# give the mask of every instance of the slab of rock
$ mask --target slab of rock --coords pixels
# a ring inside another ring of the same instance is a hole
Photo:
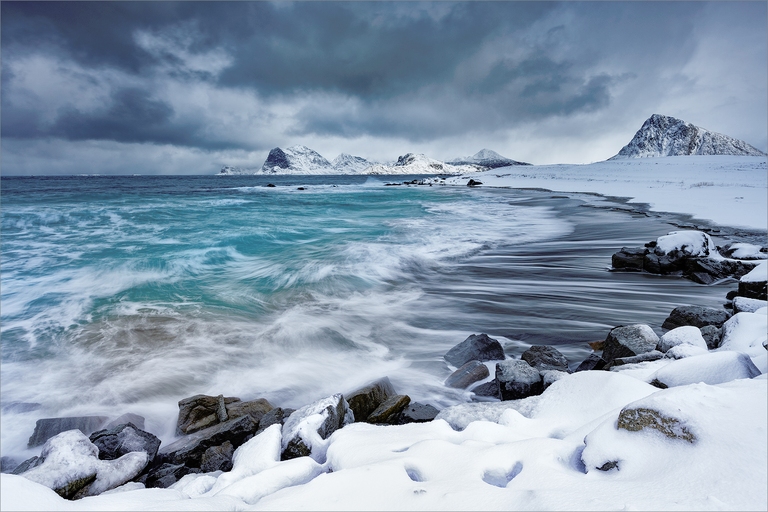
[[[283,425],[287,419],[296,410],[292,409],[285,409],[278,407],[276,407],[265,414],[261,419],[256,434],[260,433],[273,424],[278,424]]]
[[[606,366],[606,361],[601,358],[598,354],[592,353],[583,361],[579,365],[575,370],[575,372],[587,371],[596,370],[603,370]]]
[[[713,350],[719,347],[721,342],[722,336],[722,328],[717,327],[713,325],[709,325],[700,328],[701,334],[705,341],[707,345],[708,350]]]
[[[473,383],[486,378],[491,374],[486,366],[486,365],[479,361],[475,360],[466,363],[451,374],[445,381],[445,385],[449,387],[463,389]]]
[[[285,460],[303,456],[312,456],[316,460],[324,458],[325,440],[335,431],[350,423],[354,422],[354,414],[349,407],[347,402],[341,394],[335,394],[329,397],[314,402],[295,411],[286,421],[283,427],[281,451],[281,458]]]
[[[615,358],[611,363],[610,368],[614,367],[629,364],[635,364],[645,362],[658,360],[663,358],[665,354],[657,350],[653,350],[642,354],[634,356]]]
[[[481,384],[475,387],[471,390],[476,396],[494,398],[501,399],[499,388],[499,383],[494,377],[494,379],[486,383]]]
[[[199,473],[203,470],[199,468],[193,468],[180,464],[174,464],[164,463],[151,471],[147,476],[145,483],[146,488],[167,488],[174,484],[184,476],[193,473]]]
[[[183,464],[189,467],[200,468],[202,461],[202,456],[209,447],[219,446],[228,441],[236,448],[252,437],[257,431],[258,425],[249,414],[190,434],[163,448],[158,452],[162,462],[174,465]]]
[[[542,372],[546,370],[555,370],[570,373],[566,357],[553,346],[545,345],[534,345],[521,354],[521,359],[527,362],[533,367]]]
[[[44,418],[37,421],[34,431],[28,442],[30,448],[42,445],[51,438],[62,432],[75,429],[79,430],[86,436],[101,428],[107,422],[108,418],[101,416],[86,416],[80,417]]]
[[[697,283],[709,285],[726,278],[733,278],[738,279],[749,272],[753,268],[753,264],[730,260],[717,260],[709,258],[690,258],[685,261],[683,269],[683,275]]]
[[[240,402],[240,398],[232,397],[196,395],[191,397],[183,399],[178,402],[179,408],[179,416],[177,422],[177,435],[190,434],[228,420],[227,405]]]
[[[391,397],[384,402],[374,411],[370,414],[366,421],[369,423],[384,424],[393,424],[397,421],[398,415],[410,404],[410,397],[407,395],[396,395]]]
[[[507,360],[496,364],[496,379],[499,384],[499,391],[501,400],[511,400],[524,398],[529,396],[538,395],[543,392],[543,386],[542,377],[539,371],[529,365],[526,361],[520,360]]]
[[[355,421],[365,421],[371,413],[385,401],[391,397],[397,394],[393,386],[388,377],[384,377],[345,396],[350,409],[354,412]]]
[[[411,402],[398,416],[395,424],[401,425],[411,423],[420,423],[432,421],[436,417],[439,412],[439,410],[429,404],[423,404],[416,402]]]
[[[646,253],[646,249],[642,247],[628,248],[630,247],[623,247],[620,251],[612,255],[612,266],[614,269],[621,270],[642,271],[644,266],[643,261]]]
[[[161,443],[160,439],[150,433],[140,429],[132,423],[127,423],[108,429],[102,430],[95,432],[89,436],[89,440],[99,449],[98,457],[103,460],[112,460],[117,459],[126,454],[132,452],[138,452],[142,451],[147,453],[148,461],[152,461],[156,455]]]
[[[111,429],[121,425],[130,423],[142,430],[145,428],[145,418],[140,415],[132,413],[126,413],[122,415],[104,425],[103,429]]]
[[[659,338],[648,325],[642,324],[634,324],[632,325],[620,326],[611,330],[606,338],[602,355],[602,359],[609,364],[616,358],[621,357],[630,357],[649,352],[655,349],[658,343]]]
[[[678,419],[665,416],[660,412],[653,409],[645,408],[627,408],[622,410],[619,416],[617,428],[633,432],[649,429],[653,429],[660,432],[670,439],[681,439],[691,443],[695,442],[696,438],[692,432]]]
[[[681,306],[674,309],[667,318],[662,325],[662,329],[671,330],[678,327],[689,325],[701,328],[707,325],[713,325],[721,328],[723,324],[730,316],[726,310],[717,308],[689,305],[691,306]]]
[[[233,460],[234,448],[231,442],[227,441],[221,445],[208,448],[203,454],[201,461],[201,468],[202,472],[206,472],[221,471],[226,472],[231,470],[233,466]]]
[[[499,360],[503,360],[505,357],[503,349],[500,343],[486,334],[483,333],[478,335],[471,335],[465,340],[448,351],[444,356],[446,361],[457,368],[462,366],[468,362],[474,360],[482,361]]]

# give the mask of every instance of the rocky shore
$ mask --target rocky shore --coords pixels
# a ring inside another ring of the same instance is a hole
[[[177,440],[164,446],[155,434],[145,430],[144,418],[131,412],[114,419],[98,416],[38,419],[28,447],[42,446],[40,454],[22,462],[3,457],[2,472],[17,474],[54,490],[60,497],[74,500],[118,489],[175,488],[188,475],[210,475],[210,485],[224,487],[245,445],[258,436],[278,436],[280,449],[273,457],[278,461],[306,458],[310,474],[321,473],[331,435],[354,422],[391,426],[445,419],[456,429],[457,406],[439,411],[430,404],[413,402],[408,395],[399,393],[385,375],[364,387],[331,395],[294,410],[275,405],[263,398],[247,401],[235,397],[196,395],[178,401]],[[631,368],[646,372],[645,381],[660,389],[702,382],[709,385],[756,377],[763,372],[745,352],[754,352],[756,342],[768,351],[765,340],[753,334],[764,326],[768,264],[765,260],[766,248],[741,243],[717,248],[707,234],[697,231],[680,231],[667,234],[641,248],[623,248],[613,256],[613,269],[682,276],[703,284],[738,277],[738,288],[729,293],[723,308],[682,305],[673,310],[660,326],[636,324],[613,327],[602,340],[589,343],[593,351],[584,361],[570,361],[552,345],[532,345],[517,359],[508,357],[499,341],[484,333],[470,336],[443,355],[450,373],[444,381],[447,387],[472,390],[476,401],[515,401],[542,394],[561,378],[577,372],[612,372]],[[625,408],[620,414],[616,428],[631,431],[653,429],[668,437],[693,443],[696,435],[662,410]],[[619,461],[610,460],[594,468],[606,472],[618,467]],[[36,404],[17,404],[32,410]]]

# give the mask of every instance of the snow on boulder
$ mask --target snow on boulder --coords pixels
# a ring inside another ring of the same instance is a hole
[[[762,308],[768,307],[768,301],[748,298],[746,297],[736,296],[733,300],[733,305],[734,313],[745,312],[754,312]]]
[[[691,305],[676,307],[665,320],[662,325],[663,329],[671,330],[684,325],[691,325],[701,328],[708,325],[713,325],[720,328],[728,319],[730,315],[727,311],[721,308],[706,307]]]
[[[259,473],[276,465],[280,461],[281,445],[282,438],[281,433],[282,425],[274,424],[239,447],[235,451],[232,459],[233,467],[231,471],[221,474],[210,490],[210,494],[215,494],[236,482],[245,478]]]
[[[642,324],[635,324],[633,325],[619,326],[610,331],[604,343],[602,359],[609,364],[616,358],[636,356],[654,350],[659,342],[659,338],[648,325]]]
[[[717,250],[715,245],[709,235],[700,231],[692,230],[685,230],[681,231],[673,231],[656,239],[656,253],[690,256],[704,256],[717,255]]]
[[[673,361],[655,372],[651,377],[651,383],[660,387],[672,387],[698,383],[703,383],[713,385],[727,382],[738,379],[746,379],[755,377],[761,374],[760,370],[755,366],[750,358],[745,354],[732,351],[721,351],[692,356]]]
[[[671,347],[664,356],[667,359],[679,359],[705,354],[709,351],[708,350],[699,346],[684,343]]]
[[[499,388],[501,400],[515,400],[543,393],[543,380],[539,371],[531,366],[525,360],[507,360],[496,364],[496,368],[495,377],[499,384]]]
[[[333,432],[354,421],[354,415],[343,396],[339,394],[335,394],[329,397],[314,402],[295,411],[286,421],[283,427],[282,446],[282,460],[305,456],[309,456],[320,462],[324,462],[327,445],[327,439]]]
[[[703,337],[699,328],[694,326],[682,326],[669,331],[662,336],[659,342],[658,347],[662,352],[666,352],[673,347],[684,344],[700,347],[706,350],[707,346],[706,342]]]
[[[732,350],[744,352],[750,355],[758,355],[765,351],[762,346],[768,337],[768,316],[758,313],[760,312],[750,313],[742,312],[735,315],[723,325],[723,335],[721,343],[720,350]]]
[[[767,300],[766,288],[768,284],[768,262],[763,261],[747,274],[741,277],[739,282],[738,295],[750,298],[762,300]]]
[[[724,248],[723,255],[730,258],[750,260],[768,259],[768,252],[763,252],[761,246],[753,244],[739,242],[730,244]]]

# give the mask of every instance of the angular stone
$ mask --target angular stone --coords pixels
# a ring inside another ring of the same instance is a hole
[[[674,309],[667,318],[662,325],[663,329],[670,330],[681,326],[690,325],[701,328],[707,325],[714,325],[720,328],[730,316],[726,310],[717,308],[689,305],[691,306],[681,306]]]
[[[738,296],[760,300],[766,300],[767,296],[767,286],[765,281],[747,282],[740,281],[738,287]]]
[[[566,372],[570,372],[567,360],[564,355],[552,346],[544,345],[534,345],[521,354],[521,359],[527,362],[533,367],[541,372],[547,370],[556,370]]]
[[[243,402],[241,401],[229,403],[225,407],[228,418],[233,419],[249,414],[256,422],[260,422],[263,416],[274,408],[266,399],[261,398],[255,400]]]
[[[541,375],[539,371],[529,365],[526,361],[520,360],[507,360],[496,364],[496,379],[499,384],[500,400],[511,400],[524,398],[529,396],[538,395],[543,392],[543,384]]]
[[[665,416],[660,412],[652,409],[644,408],[629,408],[622,410],[619,416],[617,428],[633,432],[637,432],[647,429],[653,429],[660,432],[670,439],[681,439],[691,443],[695,442],[696,438],[692,432],[678,419]]]
[[[656,348],[659,338],[650,327],[644,324],[636,324],[632,325],[620,326],[611,330],[608,335],[605,342],[602,357],[609,365],[616,357],[629,357],[652,351]]]
[[[265,414],[261,419],[256,434],[260,433],[268,427],[274,424],[284,425],[285,421],[295,410],[293,409],[285,409],[278,407],[276,407]]]
[[[37,420],[34,432],[28,442],[28,447],[32,448],[43,444],[53,437],[63,432],[75,429],[80,430],[83,434],[88,435],[102,427],[109,418],[101,416],[86,416],[84,417],[76,417],[48,418]]]
[[[228,440],[236,449],[254,435],[259,425],[249,416],[245,415],[188,435],[161,449],[159,455],[162,461],[173,465],[182,464],[191,467],[200,467],[203,453],[212,446],[219,446]]]
[[[98,457],[103,460],[112,460],[117,459],[126,454],[132,452],[142,451],[147,453],[148,458],[148,462],[151,462],[157,454],[161,442],[159,438],[150,433],[140,429],[131,423],[120,425],[111,429],[101,430],[93,433],[89,438],[91,442],[99,448],[99,452]]]
[[[490,373],[485,365],[479,361],[473,360],[465,364],[450,375],[445,381],[445,385],[449,387],[462,389],[477,381],[484,379],[490,375]]]
[[[182,464],[174,464],[164,463],[151,471],[146,477],[145,484],[146,488],[168,488],[179,480],[184,476],[191,473],[200,473],[202,469],[196,468],[191,468]]]
[[[598,355],[594,353],[588,354],[588,356],[575,370],[575,372],[587,371],[596,370],[603,370],[607,363]]]
[[[396,395],[391,397],[384,402],[374,411],[370,414],[366,420],[368,423],[391,424],[397,417],[410,403],[410,397],[406,395]]]
[[[472,360],[484,361],[495,360],[503,360],[505,356],[501,344],[496,340],[483,333],[478,335],[471,335],[465,340],[448,351],[444,356],[446,361],[450,364],[458,368]]]
[[[33,457],[24,461],[15,467],[11,472],[11,473],[16,475],[20,475],[29,470],[42,464],[43,461],[44,460],[37,456],[33,456]]]
[[[232,397],[196,395],[191,397],[183,399],[178,402],[179,408],[179,416],[177,422],[177,435],[189,434],[212,426],[218,423],[222,422],[222,416],[226,422],[226,406],[233,403],[241,401],[239,398]]]
[[[396,394],[395,389],[387,376],[380,379],[357,390],[345,396],[350,408],[353,412],[356,421],[365,421],[371,413],[385,401]]]
[[[612,255],[612,267],[617,270],[626,270],[643,271],[643,258],[646,253],[646,249],[642,247],[635,247],[633,248],[623,247],[620,251]]]
[[[713,350],[719,347],[721,342],[722,336],[722,328],[719,328],[713,325],[706,325],[708,326],[701,327],[700,330],[709,350]]]
[[[627,357],[623,357],[615,358],[611,363],[610,367],[614,367],[629,364],[635,364],[645,362],[658,360],[663,358],[665,354],[657,350],[654,350],[638,355]]]
[[[416,402],[411,402],[398,416],[395,424],[401,425],[411,423],[420,423],[432,421],[436,417],[439,412],[436,408],[429,404],[423,404]]]
[[[684,275],[695,282],[708,285],[720,280],[727,278],[740,278],[751,270],[752,266],[739,261],[723,260],[716,260],[709,258],[690,258],[685,261],[684,271]]]
[[[222,471],[226,472],[231,470],[233,466],[232,458],[234,453],[234,446],[228,441],[222,444],[223,445],[208,448],[203,454],[201,461],[201,468],[202,472]]]
[[[471,390],[476,396],[486,397],[490,397],[500,399],[499,382],[494,378],[493,380],[486,383],[481,384],[477,386]]]
[[[318,451],[322,448],[310,430],[314,430],[321,440],[327,439],[333,432],[354,421],[354,415],[343,396],[339,394],[335,394],[329,397],[314,402],[295,411],[286,421],[283,427],[282,442],[282,459],[285,460],[303,456],[315,455],[316,457],[322,458]]]
[[[121,425],[131,423],[136,427],[143,430],[145,427],[145,418],[140,415],[132,413],[127,413],[120,416],[106,424],[103,428],[108,430]]]

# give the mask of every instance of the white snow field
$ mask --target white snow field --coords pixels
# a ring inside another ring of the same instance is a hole
[[[448,184],[466,184],[470,178],[482,182],[483,186],[518,188],[538,188],[563,192],[580,192],[631,198],[630,203],[647,203],[653,211],[689,214],[696,218],[713,222],[718,225],[766,230],[768,225],[768,159],[763,156],[681,156],[614,160],[582,165],[517,166],[500,168],[464,176],[445,179]]]

